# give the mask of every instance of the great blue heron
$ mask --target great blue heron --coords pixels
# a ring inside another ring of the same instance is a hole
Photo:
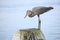
[[[39,7],[35,7],[31,10],[33,11],[30,10],[27,10],[26,14],[24,18],[26,18],[27,14],[29,17],[34,17],[36,14],[38,17],[38,29],[40,29],[41,23],[41,21],[39,15],[40,15],[54,8],[52,7],[44,7],[40,6]]]

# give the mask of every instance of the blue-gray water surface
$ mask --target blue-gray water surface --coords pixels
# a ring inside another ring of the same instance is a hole
[[[0,40],[12,40],[12,37],[15,32],[21,29],[35,28],[37,28],[38,23],[37,25],[38,19],[37,21],[37,16],[36,16],[32,18],[26,17],[28,18],[24,19],[25,13],[26,15],[26,10],[30,9],[30,11],[33,7],[38,6],[52,6],[54,9],[48,12],[46,12],[46,13],[41,15],[41,29],[43,32],[45,36],[46,40],[60,40],[60,0],[0,0]]]

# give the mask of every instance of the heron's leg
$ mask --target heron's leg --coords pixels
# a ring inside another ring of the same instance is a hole
[[[41,26],[41,22],[39,14],[38,16],[38,28],[39,30]]]

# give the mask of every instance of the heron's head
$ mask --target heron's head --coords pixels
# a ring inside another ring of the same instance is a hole
[[[29,16],[33,13],[32,12],[31,10],[27,10],[26,14]]]
[[[31,10],[27,10],[26,14],[24,18],[28,17],[26,16],[33,17],[32,14],[33,14]]]

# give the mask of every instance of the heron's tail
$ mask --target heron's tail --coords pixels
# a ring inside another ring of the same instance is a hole
[[[51,9],[55,9],[53,7],[49,7]]]

